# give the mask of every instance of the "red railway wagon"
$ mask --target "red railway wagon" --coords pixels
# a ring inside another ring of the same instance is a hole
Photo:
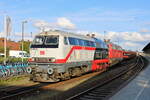
[[[112,43],[108,43],[109,53],[108,51],[109,55],[109,59],[110,65],[113,65],[123,60],[123,49],[119,46],[115,44]]]
[[[123,58],[126,59],[135,57],[137,54],[136,52],[132,51],[124,51],[123,54]]]

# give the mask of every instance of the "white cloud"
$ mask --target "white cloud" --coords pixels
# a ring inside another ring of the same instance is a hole
[[[130,42],[125,42],[124,45],[128,47],[136,47],[141,46],[141,44]]]
[[[111,39],[111,41],[117,44],[118,44],[125,49],[136,50],[142,50],[146,43],[147,44],[149,41],[150,43],[150,34],[143,34],[139,32],[105,32],[105,34],[103,33],[94,32],[84,31],[80,31],[77,33],[85,35],[88,34],[92,34],[94,33],[96,38],[99,38],[103,40],[104,38],[107,39]]]
[[[116,32],[108,32],[105,36],[106,39],[111,39],[113,41],[119,38],[119,35],[118,34],[120,33]]]
[[[0,37],[4,37],[4,33],[2,32],[0,32]]]
[[[14,41],[20,41],[22,38],[22,33],[21,32],[17,32],[15,33],[11,33],[10,36],[7,37],[7,39],[10,39]],[[24,33],[24,40],[33,40],[33,37],[37,34],[33,33],[32,34],[30,33]],[[2,37],[6,37],[5,36],[3,32],[0,32],[0,38]]]
[[[149,41],[150,43],[150,34],[145,34],[138,32],[109,32],[106,34],[106,38],[111,39],[112,42],[116,42],[117,40],[118,44],[120,44],[123,48],[127,49],[138,50],[142,50],[146,43],[147,44]]]
[[[112,42],[117,42],[117,44],[120,44],[123,48],[127,49],[128,48],[138,49],[144,47],[142,44],[142,43],[146,43],[150,41],[150,34],[147,33],[150,30],[144,29],[143,29],[139,32],[110,32],[108,31],[104,33],[92,32],[86,31],[82,31],[74,32],[80,34],[85,35],[91,33],[89,34],[94,34],[97,36],[94,36],[103,40],[104,38],[107,39],[111,39]],[[71,29],[75,29],[76,27],[76,25],[71,22],[72,21],[65,17],[61,17],[56,19],[56,22],[50,23],[51,22],[47,22],[43,20],[34,20],[32,21],[34,26],[38,28],[42,31],[42,30],[47,31],[54,28],[54,29],[56,28]],[[27,34],[25,34],[25,38],[31,40],[31,34],[29,33]],[[15,33],[15,36],[19,38],[21,37],[21,34],[19,33]],[[2,33],[0,33],[0,36],[2,36]],[[146,33],[142,33],[142,32],[146,32]],[[33,36],[34,38],[34,33]]]
[[[22,33],[21,32],[17,32],[13,34],[15,35],[13,36],[22,37]],[[30,37],[32,35],[28,33],[24,33],[24,37]]]
[[[108,32],[105,34],[105,38],[107,39],[111,39],[113,41],[118,39],[124,41],[140,42],[142,42],[149,41],[150,39],[150,34],[143,34],[139,32]]]
[[[41,30],[39,31],[47,31],[51,29],[52,27],[53,26],[49,23],[43,20],[35,20],[37,21],[33,21],[33,25],[39,29]]]
[[[57,21],[57,25],[63,28],[71,29],[75,29],[75,24],[74,24],[68,19],[64,17],[60,17],[62,18],[58,18]]]
[[[139,31],[141,32],[150,32],[150,30],[144,28]]]
[[[124,49],[129,50],[135,50],[133,51],[138,50],[139,51],[143,49],[145,45],[145,44],[138,43],[136,42],[126,41],[121,45]]]
[[[49,23],[43,20],[38,20],[37,21],[36,20],[34,24],[37,28],[38,27],[48,26],[49,24]]]
[[[137,16],[144,15],[149,15],[149,11],[145,11],[138,9],[136,9],[132,10],[134,9],[120,11],[112,10],[106,10],[103,8],[96,7],[92,8],[88,8],[81,10],[80,11],[71,13],[69,16],[73,18],[71,19],[74,19],[74,21],[83,22],[83,21],[88,22],[113,22],[117,23],[115,22],[132,22],[136,20],[137,20]]]
[[[62,28],[69,29],[75,29],[75,24],[74,24],[68,19],[64,17],[59,17],[61,18],[57,18],[57,21],[53,23],[47,22],[43,20],[33,20],[33,25],[39,29],[41,30],[39,31],[48,31],[52,29]]]
[[[145,40],[142,34],[141,34],[137,32],[124,32],[122,35],[124,40],[135,41],[145,41]]]
[[[36,35],[39,33],[24,33],[24,40],[33,40],[35,36]],[[22,38],[22,33],[21,32],[17,32],[13,34],[12,34],[11,38],[12,36],[15,40],[16,41],[20,41]]]
[[[124,32],[122,35],[124,40],[127,40],[136,42],[140,42],[149,41],[150,39],[150,34],[144,34],[137,32]]]
[[[145,40],[149,40],[150,42],[150,34],[147,34],[143,35],[143,36]]]

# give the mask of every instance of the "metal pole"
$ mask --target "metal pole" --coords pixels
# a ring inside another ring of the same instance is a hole
[[[104,31],[104,39],[105,41],[105,37],[106,31]]]
[[[31,33],[31,39],[32,37],[32,31]]]
[[[23,54],[24,46],[23,48],[24,36],[24,22],[22,22],[22,54],[21,52],[22,56],[22,63],[23,61]]]
[[[4,16],[4,64],[6,64],[6,60],[7,52],[6,53],[7,49],[7,44],[6,41],[7,43],[7,39],[6,26],[7,28],[6,23],[6,16]]]
[[[4,64],[6,64],[7,52],[7,36],[5,36],[4,41],[4,56],[5,54],[4,59]]]
[[[28,22],[26,21],[22,21],[22,63],[23,61],[23,57],[24,45],[24,24]]]

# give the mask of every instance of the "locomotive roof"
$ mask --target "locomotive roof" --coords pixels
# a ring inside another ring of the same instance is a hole
[[[111,44],[113,47],[123,49],[120,45],[115,44],[111,42],[110,42],[106,44]]]
[[[83,39],[94,41],[94,39],[90,37],[85,35],[77,34],[71,32],[67,32],[58,30],[54,30],[55,31],[52,30],[50,31],[41,32],[40,34],[36,35],[37,36],[41,35],[39,36],[44,35],[42,36],[52,35],[60,35],[70,37],[74,37],[78,38]]]

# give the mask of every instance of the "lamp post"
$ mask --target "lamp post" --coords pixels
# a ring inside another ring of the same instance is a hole
[[[7,52],[7,37],[10,36],[11,28],[12,24],[11,26],[11,18],[10,17],[5,15],[4,18],[4,31],[5,35],[4,40],[4,64],[6,64]]]
[[[104,41],[106,37],[105,38],[106,31],[104,31],[104,36],[103,34],[104,37]]]
[[[22,21],[22,63],[23,61],[23,55],[24,45],[23,47],[24,41],[24,24],[28,22],[26,21]]]

